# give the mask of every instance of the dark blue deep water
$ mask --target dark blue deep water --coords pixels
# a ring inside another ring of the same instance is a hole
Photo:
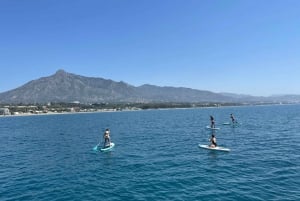
[[[97,113],[14,117],[0,117],[0,200],[139,200],[275,200],[300,200],[300,105],[282,105],[275,106],[231,107],[191,109],[155,110],[130,112]],[[209,115],[213,115],[220,130],[216,132],[218,144],[231,149],[229,153],[212,151],[198,148],[198,144],[207,144],[211,133],[204,127],[209,124]],[[111,130],[112,140],[116,145],[112,152],[105,153],[93,151],[93,147],[99,142],[104,130],[108,126]],[[232,112],[241,124],[239,127],[223,126],[222,122],[228,122]]]

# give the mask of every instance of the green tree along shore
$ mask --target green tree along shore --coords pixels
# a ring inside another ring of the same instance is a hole
[[[184,108],[193,108],[210,107],[233,106],[237,106],[250,105],[246,103],[219,103],[215,102],[205,103],[187,103],[165,102],[141,103],[100,103],[90,104],[70,103],[66,103],[61,102],[61,103],[36,104],[0,104],[0,108],[5,108],[9,109],[10,114],[13,115],[24,114],[29,113],[33,114],[50,113],[54,113],[77,112],[86,112],[109,111],[121,111],[136,110],[159,109]],[[253,105],[263,105],[261,104],[255,104],[250,104]],[[272,104],[270,103],[263,103],[264,104]]]

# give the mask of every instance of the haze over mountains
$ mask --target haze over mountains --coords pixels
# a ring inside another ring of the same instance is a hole
[[[23,103],[24,104],[56,102],[71,102],[78,101],[81,103],[101,103],[105,102],[109,103],[124,102],[136,103],[161,102],[179,102],[197,103],[204,102],[237,103],[245,102],[249,103],[254,102],[300,102],[300,95],[289,95],[281,96],[261,97],[224,93],[216,93],[203,90],[199,90],[181,87],[163,87],[146,84],[138,87],[122,82],[117,82],[107,79],[82,76],[66,72],[63,70],[58,70],[55,74],[47,77],[43,77],[29,82],[20,87],[6,92],[0,93],[0,103],[15,104]]]

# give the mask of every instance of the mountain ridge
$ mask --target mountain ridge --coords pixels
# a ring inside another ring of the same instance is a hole
[[[106,102],[110,103],[117,102],[141,103],[158,102],[188,102],[192,103],[199,102],[219,102],[221,103],[266,101],[272,101],[275,97],[260,97],[227,93],[215,93],[210,91],[193,89],[184,87],[160,86],[145,84],[137,87],[122,81],[118,82],[108,79],[97,77],[88,77],[67,72],[61,69],[60,69],[54,74],[46,77],[42,77],[28,82],[17,88],[6,92],[0,93],[0,103],[12,103],[17,104],[22,103],[26,104],[35,103],[62,102],[71,102],[78,101],[81,103],[101,103]],[[300,96],[296,95],[284,96],[284,101],[289,101],[291,97],[293,101],[300,101]],[[280,101],[281,96],[276,98],[276,101]]]

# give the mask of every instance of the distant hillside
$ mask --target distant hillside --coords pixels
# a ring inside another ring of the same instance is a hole
[[[117,82],[107,79],[81,76],[66,72],[62,70],[58,70],[55,74],[47,77],[43,77],[36,80],[31,81],[20,87],[0,94],[0,103],[21,103],[26,104],[56,102],[71,102],[78,101],[81,103],[101,103],[105,102],[109,103],[124,102],[134,103],[161,102],[198,102],[196,103],[205,102],[247,102],[281,100],[280,97],[260,97],[240,95],[224,93],[215,93],[208,91],[179,87],[162,87],[151,85],[144,85],[137,87],[131,85],[124,82]],[[300,101],[300,96],[284,96],[284,101]]]
[[[136,101],[136,92],[134,87],[122,82],[117,82],[100,78],[96,78],[86,77],[68,73],[62,70],[58,70],[54,75],[31,81],[24,85],[11,91],[5,92],[0,94],[0,103],[36,103],[59,102],[68,102],[79,101],[83,103],[110,102],[113,101]]]
[[[219,93],[225,96],[230,97],[237,102],[249,102],[247,103],[256,102],[264,102],[269,101],[266,97],[258,96],[254,96],[241,94],[225,93]]]
[[[197,90],[188,88],[180,87],[162,87],[151,85],[143,85],[137,88],[138,93],[139,92],[140,96],[147,100],[155,101],[170,102],[231,102],[235,100],[230,97],[228,97],[221,94],[215,93],[209,91]]]
[[[82,103],[116,102],[201,102],[208,101],[217,102],[231,101],[231,98],[215,93],[207,91],[203,91],[185,88],[165,87],[161,87],[150,85],[145,85],[138,87],[133,86],[123,82],[117,82],[101,78],[88,77],[77,75],[60,70],[55,73],[55,74],[48,77],[43,77],[39,79],[31,81],[20,87],[0,94],[0,103],[36,103],[59,102],[69,102],[78,101]]]
[[[267,97],[268,101],[276,102],[280,102],[287,103],[285,102],[292,103],[299,103],[300,101],[300,95],[272,95],[274,96]]]

